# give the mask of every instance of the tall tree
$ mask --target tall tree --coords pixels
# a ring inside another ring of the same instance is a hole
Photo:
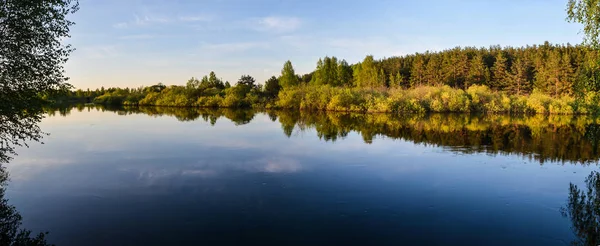
[[[465,86],[473,84],[482,85],[487,83],[487,79],[489,78],[489,70],[487,66],[485,64],[482,56],[480,55],[476,55],[471,59],[470,66],[467,76],[467,83],[465,83]]]
[[[358,64],[358,68],[357,69],[355,78],[357,82],[357,86],[362,87],[371,87],[371,88],[380,86],[384,85],[379,77],[379,72],[375,64],[373,56],[369,55],[370,56],[366,56],[362,63]]]
[[[242,75],[240,79],[238,80],[237,84],[240,85],[246,86],[249,88],[256,88],[255,80],[252,76],[248,75]]]
[[[266,94],[271,98],[273,98],[277,97],[278,94],[280,89],[281,89],[279,82],[279,80],[274,76],[270,77],[265,83],[264,89]]]
[[[15,155],[15,146],[27,145],[26,141],[39,141],[43,134],[38,124],[42,118],[42,110],[43,102],[39,96],[52,94],[56,91],[72,87],[66,83],[68,78],[64,75],[64,66],[72,50],[71,46],[64,43],[66,38],[70,37],[69,32],[70,28],[74,23],[66,18],[78,10],[78,2],[69,0],[38,0],[34,1],[16,0],[2,0],[0,4],[0,163],[8,162],[11,155]],[[0,245],[48,245],[42,233],[32,238],[30,231],[20,228],[22,218],[13,206],[9,205],[7,200],[4,196],[7,178],[4,167],[0,166],[0,241]]]
[[[200,80],[194,77],[193,77],[187,81],[186,85],[187,89],[198,89],[200,86]]]
[[[429,85],[441,85],[444,83],[442,73],[442,61],[440,57],[440,56],[435,55],[431,57],[430,58],[427,64],[425,72],[426,84]]]
[[[424,84],[425,76],[425,58],[421,55],[417,55],[414,60],[413,65],[411,71],[411,77],[410,82],[411,80],[411,86],[416,87],[420,86]]]
[[[495,58],[494,66],[492,68],[492,80],[491,87],[498,90],[502,90],[507,86],[509,82],[507,81],[510,77],[510,75],[508,69],[508,61],[506,57],[503,53],[504,52],[498,52],[498,53]]]
[[[507,88],[510,92],[518,95],[530,92],[531,88],[531,84],[529,79],[529,75],[531,71],[531,66],[529,62],[525,61],[521,58],[517,58],[511,67],[511,82]]]
[[[209,87],[214,88],[220,89],[224,89],[225,87],[225,86],[222,80],[218,78],[217,77],[214,71],[211,71],[208,78],[208,83]]]
[[[348,86],[352,85],[352,80],[353,72],[351,67],[345,60],[341,60],[338,65],[337,68],[337,73],[338,85],[343,85]]]
[[[324,84],[323,72],[324,66],[323,61],[320,57],[319,60],[318,59],[317,64],[314,74],[311,78],[311,79],[310,83],[314,85],[319,85]]]
[[[284,64],[283,68],[281,72],[281,75],[279,79],[279,82],[282,88],[288,88],[290,87],[297,86],[299,81],[297,76],[295,73],[292,63],[288,59]]]

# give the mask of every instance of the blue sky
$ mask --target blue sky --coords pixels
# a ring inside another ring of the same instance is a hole
[[[191,76],[200,77],[214,71],[222,79],[234,82],[243,74],[250,74],[260,82],[280,73],[283,63],[288,59],[292,61],[297,73],[302,74],[314,70],[318,57],[335,56],[354,64],[369,54],[379,58],[402,55],[429,50],[436,51],[459,46],[476,46],[503,45],[520,46],[545,42],[577,44],[581,42],[580,25],[565,22],[566,0],[463,0],[459,1],[423,0],[370,1],[260,0],[80,0],[80,11],[71,17],[77,24],[72,29],[70,42],[76,49],[66,67],[71,84],[82,89],[104,86],[134,87],[161,82],[167,84],[184,84]]]

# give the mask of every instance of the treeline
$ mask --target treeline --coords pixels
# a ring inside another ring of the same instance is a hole
[[[368,55],[361,63],[351,65],[335,57],[326,57],[318,61],[315,71],[302,75],[296,74],[291,62],[287,61],[278,77],[273,76],[262,84],[256,83],[255,79],[245,74],[233,85],[218,78],[214,71],[200,79],[192,78],[183,86],[159,84],[147,87],[98,89],[94,91],[67,91],[58,96],[46,97],[51,100],[87,101],[101,104],[239,108],[246,107],[307,109],[321,110],[369,112],[487,112],[580,114],[599,113],[600,69],[596,61],[600,58],[598,52],[586,46],[557,45],[545,44],[519,48],[494,46],[488,48],[460,47],[439,52],[429,52],[377,60]]]
[[[115,112],[120,115],[137,114],[145,114],[155,117],[164,116],[175,117],[181,121],[203,120],[213,125],[220,120],[227,119],[237,125],[241,125],[249,123],[258,116],[265,113],[272,121],[281,123],[282,132],[289,138],[297,132],[315,130],[318,137],[325,141],[338,141],[347,137],[353,132],[359,134],[368,145],[381,136],[412,142],[418,144],[431,145],[462,153],[515,154],[543,163],[548,161],[592,164],[600,160],[600,119],[596,117],[564,115],[530,115],[490,115],[432,114],[415,114],[402,117],[390,114],[369,114],[330,112],[313,112],[289,110],[271,110],[263,112],[251,109],[241,110],[215,108],[169,107],[124,107],[106,108],[101,106],[87,107],[80,105],[76,110],[106,110]],[[68,115],[73,108],[69,107],[58,110],[49,110],[50,115],[59,114]]]

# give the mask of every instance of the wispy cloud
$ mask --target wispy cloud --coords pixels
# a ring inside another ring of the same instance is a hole
[[[160,16],[156,16],[148,15],[140,16],[136,14],[134,14],[134,20],[127,22],[123,22],[113,25],[113,27],[118,28],[127,28],[132,27],[149,26],[155,24],[163,24],[172,22],[173,20],[169,18]]]
[[[180,16],[178,17],[168,17],[156,15],[146,15],[140,16],[134,13],[134,20],[126,22],[122,22],[114,24],[113,27],[122,29],[123,28],[135,27],[150,26],[160,24],[165,24],[179,22],[206,22],[214,20],[213,16],[207,15]]]
[[[283,17],[271,16],[257,19],[255,23],[256,23],[255,29],[261,31],[285,32],[290,32],[296,30],[302,26],[302,20],[296,17]]]
[[[119,37],[119,39],[126,40],[131,40],[148,39],[152,39],[157,37],[155,35],[147,34],[140,34],[138,35],[128,35]]]
[[[181,16],[177,19],[183,22],[206,22],[211,21],[214,19],[213,16],[207,15],[197,15],[193,16]]]

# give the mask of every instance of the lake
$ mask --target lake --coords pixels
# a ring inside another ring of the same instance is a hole
[[[17,157],[6,166],[11,178],[6,196],[24,217],[23,226],[36,232],[49,231],[48,241],[57,245],[391,245],[568,245],[572,242],[594,242],[599,229],[593,212],[586,218],[587,206],[576,206],[577,188],[587,192],[586,178],[598,169],[600,129],[599,119],[581,116],[433,115],[408,115],[404,116],[306,112],[162,108],[132,108],[110,109],[80,106],[50,111],[40,126],[51,135],[44,138],[44,144],[31,143],[29,148],[19,148]]]

